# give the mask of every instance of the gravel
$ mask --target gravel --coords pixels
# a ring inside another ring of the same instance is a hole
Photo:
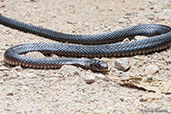
[[[131,67],[128,61],[130,61],[126,58],[120,58],[122,59],[118,59],[115,63],[115,68],[117,68],[117,69],[122,71],[126,71]]]

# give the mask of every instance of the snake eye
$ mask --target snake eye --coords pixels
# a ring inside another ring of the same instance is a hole
[[[99,59],[93,59],[91,63],[90,64],[89,68],[94,71],[99,72],[104,72],[108,71],[108,66],[106,62],[98,60]]]

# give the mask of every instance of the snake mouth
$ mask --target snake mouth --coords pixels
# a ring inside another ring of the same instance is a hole
[[[92,59],[91,62],[90,62],[86,65],[87,67],[88,68],[95,72],[108,72],[109,71],[108,68],[108,64],[105,62],[98,59]]]
[[[105,73],[109,72],[109,71],[108,67],[107,69],[98,69],[90,68],[90,70],[96,73],[96,72],[99,73]]]

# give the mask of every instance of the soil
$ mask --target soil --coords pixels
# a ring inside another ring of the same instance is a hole
[[[72,66],[65,66],[60,69],[52,70],[40,70],[25,68],[19,66],[13,67],[6,65],[3,60],[3,53],[10,47],[20,44],[38,42],[55,42],[50,40],[34,35],[16,30],[0,25],[0,113],[57,113],[64,114],[71,113],[76,114],[97,113],[116,113],[121,114],[134,113],[155,113],[159,112],[166,113],[171,113],[171,48],[163,51],[147,55],[139,55],[132,57],[125,57],[128,61],[131,67],[126,71],[121,71],[115,68],[115,62],[123,58],[101,58],[109,64],[110,70],[108,74],[100,74],[96,73]],[[139,24],[161,24],[171,26],[171,0],[83,0],[0,0],[0,13],[8,17],[16,19],[23,22],[50,29],[60,32],[76,34],[85,34],[102,33],[116,30]],[[91,84],[86,83],[86,76],[95,76]],[[138,39],[143,37],[137,37]],[[42,56],[39,53],[38,56]]]

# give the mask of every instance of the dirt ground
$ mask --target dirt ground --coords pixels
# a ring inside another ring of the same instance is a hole
[[[79,68],[71,66],[65,66],[58,70],[40,70],[17,67],[11,67],[5,64],[3,60],[3,54],[9,47],[20,44],[38,42],[55,42],[50,40],[34,35],[16,30],[0,25],[0,113],[44,113],[55,113],[64,114],[71,113],[75,114],[88,113],[101,114],[99,113],[110,114],[115,113],[120,114],[135,113],[171,113],[171,48],[170,48],[159,53],[123,58],[128,60],[131,68],[125,72],[115,69],[115,62],[121,58],[101,58],[109,64],[110,72],[104,75],[95,73]],[[139,24],[162,24],[171,26],[171,0],[0,0],[0,12],[4,15],[18,20],[24,22],[61,32],[76,34],[85,34],[100,33],[112,31]],[[86,76],[95,76],[95,82],[88,84],[86,82]],[[123,86],[119,85],[120,82]]]

